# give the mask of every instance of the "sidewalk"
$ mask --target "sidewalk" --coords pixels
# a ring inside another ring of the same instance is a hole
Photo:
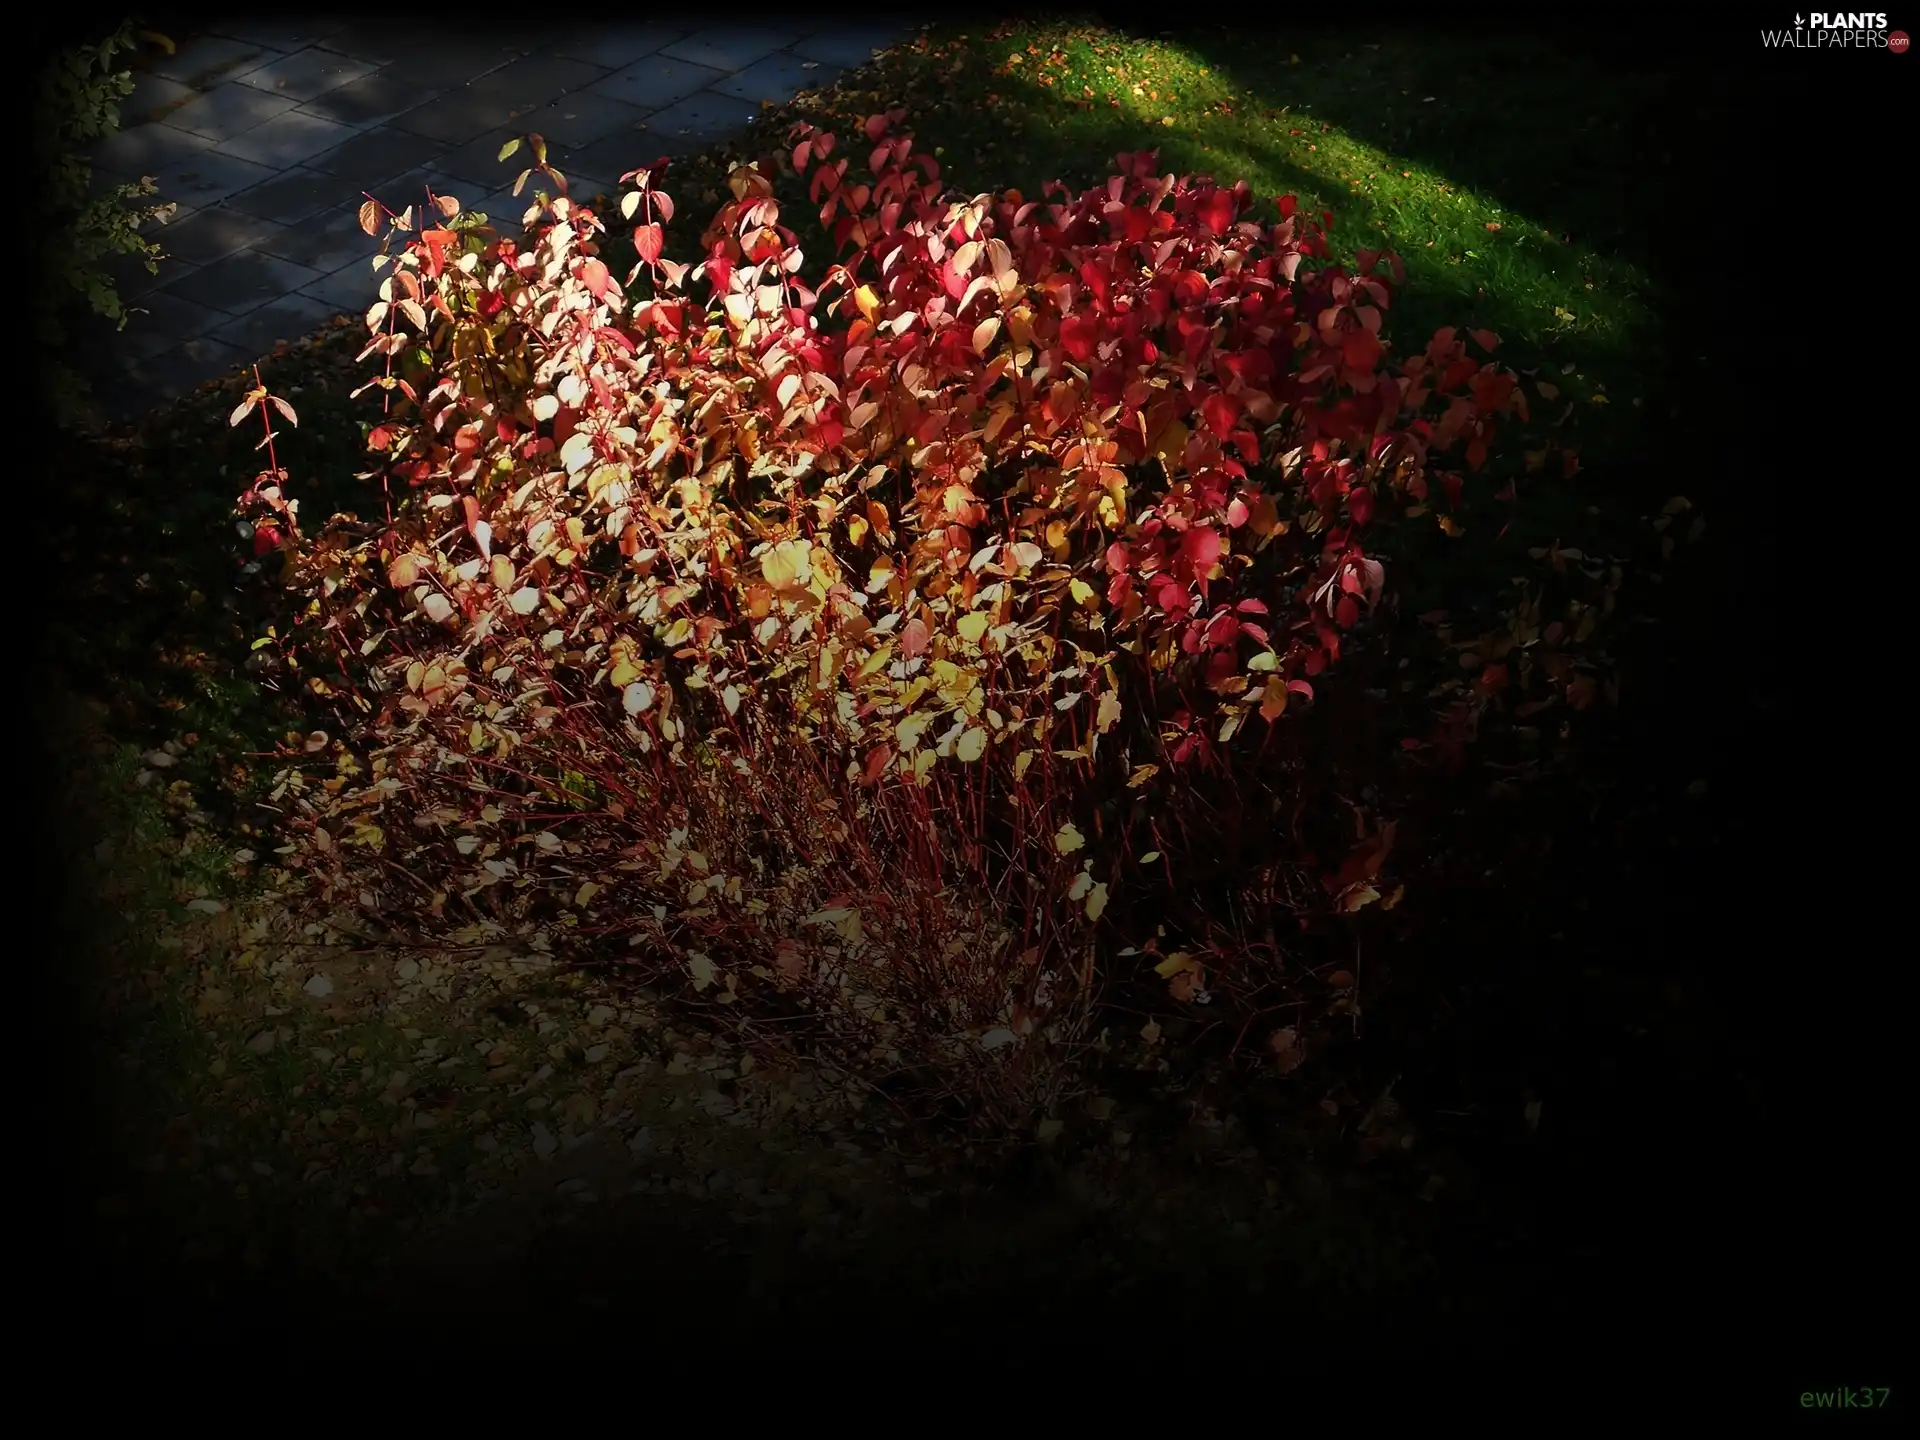
[[[363,190],[398,208],[417,201],[423,181],[488,214],[504,213],[513,177],[527,160],[497,161],[504,141],[537,131],[576,196],[611,189],[620,173],[663,155],[698,154],[746,126],[762,107],[824,85],[910,33],[910,25],[673,26],[547,27],[538,42],[498,29],[450,37],[444,27],[414,35],[361,21],[235,21],[189,41],[139,76],[119,131],[94,156],[97,184],[151,174],[178,211],[152,234],[168,254],[155,276],[132,264],[115,272],[124,302],[143,311],[81,361],[113,418],[136,416],[325,323],[371,305],[377,280],[367,262],[378,246],[356,223]]]

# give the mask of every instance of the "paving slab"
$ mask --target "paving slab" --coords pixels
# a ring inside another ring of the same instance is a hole
[[[647,113],[636,106],[600,95],[582,92],[565,96],[522,115],[516,122],[516,133],[538,133],[551,143],[569,147],[581,147],[620,131],[633,128]]]
[[[850,70],[867,63],[876,52],[901,42],[905,35],[905,27],[864,24],[843,24],[814,30],[789,47],[801,57]]]
[[[425,103],[395,117],[390,123],[392,127],[435,140],[449,147],[465,144],[510,122],[514,117],[514,106],[498,96],[477,92],[469,86],[441,93]]]
[[[135,383],[155,389],[176,398],[207,381],[251,365],[260,357],[210,335],[193,338],[145,360],[136,360],[126,367],[128,375]]]
[[[814,90],[831,83],[841,72],[840,66],[805,58],[791,51],[779,51],[717,81],[710,89],[721,94],[745,101],[783,103],[805,90]]]
[[[232,196],[227,203],[230,208],[283,224],[292,224],[326,212],[357,208],[361,201],[358,189],[343,177],[301,167],[283,171],[267,182]]]
[[[154,233],[152,238],[170,255],[192,265],[206,265],[241,250],[261,248],[284,230],[285,226],[219,204],[198,210],[182,218],[177,218]]]
[[[141,313],[133,315],[126,326],[114,335],[113,344],[118,354],[135,359],[149,359],[182,342],[208,334],[232,319],[226,312],[176,296],[162,290],[144,297],[137,303]]]
[[[696,27],[651,23],[631,26],[598,27],[554,46],[552,53],[565,58],[584,61],[613,70],[622,68],[692,34]]]
[[[160,76],[149,71],[136,75],[132,91],[121,107],[122,126],[165,119],[169,113],[192,101],[202,92],[187,84]]]
[[[296,17],[264,18],[236,15],[210,24],[208,28],[211,33],[256,44],[283,52],[294,52],[322,42],[330,36],[343,30],[349,22],[345,19],[310,15]]]
[[[662,145],[659,137],[646,128],[646,122],[642,121],[573,151],[572,160],[575,168],[583,174],[607,177],[614,179],[634,169],[646,166],[670,152]],[[572,184],[575,176],[563,169]]]
[[[307,167],[353,180],[360,186],[376,184],[425,165],[448,148],[446,142],[388,125],[383,125],[357,132],[342,145],[307,162]]]
[[[646,112],[656,111],[696,93],[725,78],[726,71],[663,55],[653,55],[640,60],[587,86],[588,93],[628,103]]]
[[[643,124],[643,134],[659,155],[682,156],[701,152],[742,128],[756,116],[759,107],[753,103],[711,91],[702,91],[652,114]],[[645,164],[649,158],[635,159],[634,165]]]
[[[297,109],[277,116],[214,148],[221,153],[276,167],[299,166],[321,154],[335,149],[359,133],[356,127]]]
[[[281,173],[273,167],[225,154],[210,148],[175,162],[160,165],[152,170],[160,199],[200,208],[220,203],[229,197],[273,179]]]
[[[472,92],[497,99],[516,109],[530,108],[583,89],[612,73],[607,67],[551,55],[534,55],[518,59],[475,80],[466,88]]]
[[[409,206],[417,208],[426,205],[428,189],[435,195],[453,195],[464,200],[467,195],[477,193],[476,187],[448,175],[433,164],[406,172],[367,190],[369,194],[398,213]]]
[[[152,174],[161,168],[210,149],[215,143],[208,138],[162,123],[136,125],[119,131],[96,147],[93,158],[96,171],[122,176]]]
[[[379,280],[368,261],[349,265],[305,287],[300,293],[325,305],[334,313],[362,316],[377,299]]]
[[[687,37],[663,48],[662,55],[702,65],[728,74],[742,70],[801,38],[799,32],[754,26],[716,26],[699,30]]]
[[[533,151],[523,142],[504,162],[499,158],[502,147],[509,141],[522,139],[528,129],[539,129],[528,120],[523,120],[515,126],[497,130],[439,156],[432,163],[434,168],[464,184],[468,189],[489,192],[510,189],[517,176],[534,165]],[[587,147],[573,145],[547,135],[546,162],[561,172],[573,186],[576,170],[583,170],[580,157]],[[539,177],[529,177],[530,186]]]
[[[223,83],[208,91],[202,92],[170,113],[166,122],[178,129],[203,136],[216,143],[232,139],[286,111],[293,109],[297,102],[290,98],[261,91],[238,81]]]
[[[278,343],[295,341],[317,329],[337,312],[337,308],[311,296],[296,292],[281,296],[238,318],[219,317],[224,323],[211,331],[212,339],[234,346],[250,355],[261,356],[270,353]]]
[[[524,52],[517,46],[483,39],[465,40],[455,39],[405,54],[384,67],[386,72],[402,80],[436,90],[461,87],[488,75],[520,57]]]
[[[359,79],[347,82],[304,104],[301,109],[348,125],[371,126],[385,123],[432,100],[436,92],[377,70]]]
[[[158,57],[149,68],[151,74],[197,88],[207,88],[221,80],[238,78],[260,65],[279,58],[283,51],[257,42],[210,34],[181,44],[173,54]]]
[[[162,293],[232,315],[242,315],[324,277],[316,269],[254,251],[242,251],[205,266],[166,286]]]
[[[379,237],[370,237],[360,226],[356,208],[343,207],[340,213],[313,218],[293,225],[273,227],[275,233],[254,244],[256,250],[307,266],[323,274],[329,274],[347,265],[370,257],[378,249]]]
[[[578,199],[611,190],[615,176],[661,157],[703,151],[744,127],[763,107],[827,83],[908,35],[910,26],[780,19],[753,24],[703,25],[694,17],[509,30],[484,24],[452,36],[437,22],[298,15],[258,19],[237,15],[211,24],[139,78],[120,131],[94,152],[95,188],[150,173],[176,216],[150,233],[170,252],[152,276],[129,257],[110,266],[129,305],[145,307],[122,331],[88,335],[82,360],[103,377],[97,388],[114,413],[129,416],[314,329],[333,314],[361,315],[376,297],[379,279],[369,262],[381,243],[358,228],[357,209],[364,192],[397,210],[423,204],[426,184],[515,230],[539,181],[514,198],[507,192],[528,155],[497,160],[504,139],[539,132]]]
[[[363,78],[381,67],[316,46],[278,59],[256,68],[241,78],[240,83],[299,102],[311,101],[349,82]]]
[[[164,256],[158,260],[155,271],[150,274],[144,262],[133,256],[114,256],[105,267],[123,304],[132,305],[142,302],[145,296],[195,272],[199,268],[175,257]]]

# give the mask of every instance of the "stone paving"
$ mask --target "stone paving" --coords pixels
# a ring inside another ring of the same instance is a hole
[[[104,327],[86,337],[81,361],[110,416],[135,416],[319,327],[337,313],[358,313],[373,301],[376,280],[368,262],[378,245],[356,223],[363,190],[397,209],[418,201],[423,182],[489,214],[510,213],[508,191],[525,158],[496,159],[505,140],[534,131],[547,138],[550,159],[577,195],[610,189],[620,173],[661,156],[699,153],[747,125],[762,106],[823,85],[908,35],[908,24],[668,25],[541,27],[538,41],[501,28],[459,33],[320,19],[215,23],[140,74],[119,131],[94,153],[96,184],[153,175],[175,215],[151,233],[167,253],[156,276],[131,263],[115,271],[122,299],[141,310],[120,333]]]

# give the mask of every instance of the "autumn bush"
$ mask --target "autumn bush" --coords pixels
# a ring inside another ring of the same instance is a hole
[[[515,945],[637,970],[754,1033],[818,1055],[908,1104],[945,1098],[986,1124],[1021,1124],[1072,1089],[1103,987],[1151,985],[1165,1004],[1256,1017],[1273,987],[1315,978],[1295,938],[1393,907],[1394,776],[1457,756],[1486,722],[1537,725],[1590,704],[1606,677],[1585,646],[1618,575],[1554,549],[1481,633],[1402,613],[1394,566],[1455,538],[1476,488],[1512,501],[1516,478],[1569,466],[1542,395],[1494,360],[1497,336],[1444,330],[1402,355],[1384,337],[1400,265],[1391,255],[1330,256],[1321,220],[1209,178],[1156,175],[1153,154],[1121,154],[1114,177],[1086,193],[953,195],[892,111],[850,138],[796,128],[788,154],[737,168],[691,264],[668,258],[666,162],[625,175],[616,214],[541,193],[519,225],[492,226],[441,196],[409,214],[362,213],[399,242],[365,321],[384,419],[368,427],[367,512],[304,528],[270,421],[286,404],[257,389],[232,417],[266,416],[268,467],[244,499],[257,553],[306,608],[267,654],[338,718],[290,753],[276,781],[291,865],[392,932],[454,946]],[[838,258],[810,263],[784,218],[800,188]],[[620,276],[600,257],[611,226],[630,227],[638,264]]]

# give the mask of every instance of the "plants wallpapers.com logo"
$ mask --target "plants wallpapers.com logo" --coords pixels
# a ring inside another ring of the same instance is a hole
[[[1763,30],[1762,41],[1765,48],[1818,50],[1837,49],[1883,50],[1903,55],[1909,48],[1909,36],[1903,31],[1889,29],[1887,14],[1880,12],[1815,12],[1805,15],[1795,12],[1793,29]]]

